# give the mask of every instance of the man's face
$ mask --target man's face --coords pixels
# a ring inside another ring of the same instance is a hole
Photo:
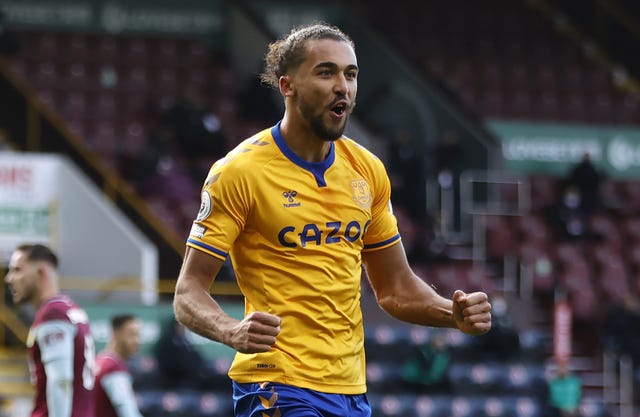
[[[306,47],[307,55],[300,67],[293,71],[291,77],[294,93],[295,104],[302,118],[306,121],[313,132],[321,139],[331,141],[341,137],[346,126],[348,118],[354,107],[357,90],[357,80],[358,70],[355,52],[348,43],[329,39],[307,41]]]
[[[19,304],[33,301],[37,294],[37,285],[39,276],[43,267],[40,262],[30,262],[27,258],[27,254],[21,251],[15,251],[12,255],[9,262],[9,268],[5,280],[9,287],[12,297],[14,303]]]
[[[123,355],[126,359],[133,356],[138,352],[140,345],[140,328],[141,326],[139,320],[135,319],[126,322],[117,332],[115,336],[120,347]]]

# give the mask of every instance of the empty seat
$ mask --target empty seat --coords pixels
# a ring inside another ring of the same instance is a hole
[[[150,60],[150,53],[148,43],[146,39],[138,37],[126,37],[120,39],[120,58],[122,63],[126,66],[137,66],[144,65]]]
[[[392,416],[405,417],[412,417],[416,415],[414,412],[414,401],[412,396],[404,395],[396,395],[390,394],[384,395],[374,395],[368,395],[368,397],[372,410],[372,415],[380,417]]]
[[[196,402],[193,408],[195,412],[192,417],[204,417],[209,416],[213,417],[220,416],[231,416],[233,413],[233,403],[231,393],[223,392],[225,393],[202,393],[192,398],[192,400]]]
[[[369,359],[366,367],[367,385],[369,389],[379,392],[385,392],[390,393],[397,392],[401,392],[403,389],[402,366],[397,363],[389,362],[375,362]],[[394,360],[398,361],[398,356],[396,356]]]
[[[456,362],[451,364],[448,374],[450,384],[455,392],[460,394],[497,392],[502,386],[503,375],[504,369],[495,364],[485,363],[472,363]]]
[[[128,361],[128,367],[131,374],[134,386],[136,389],[147,390],[159,389],[164,388],[166,382],[162,374],[161,374],[155,357],[147,355],[138,355]]]
[[[551,238],[551,230],[545,218],[538,214],[533,214],[517,217],[516,218],[516,223],[521,236],[521,241],[533,241],[543,243],[549,242]]]
[[[55,61],[48,60],[37,63],[35,67],[35,72],[30,73],[28,76],[31,83],[38,89],[55,88],[59,82],[60,72],[59,65]]]
[[[413,408],[414,408],[416,417],[449,417],[451,414],[451,405],[452,397],[444,395],[418,395],[413,400]]]
[[[120,49],[116,37],[108,34],[103,34],[93,43],[94,53],[93,55],[96,62],[103,65],[110,65],[115,66],[118,62]]]

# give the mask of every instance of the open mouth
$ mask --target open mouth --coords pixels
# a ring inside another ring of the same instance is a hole
[[[334,114],[338,116],[342,116],[346,111],[347,107],[345,103],[341,103],[331,108],[331,110]]]

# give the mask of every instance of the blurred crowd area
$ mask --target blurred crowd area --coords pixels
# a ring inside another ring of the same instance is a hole
[[[640,182],[610,178],[593,166],[588,155],[563,176],[530,175],[532,209],[523,216],[481,215],[486,231],[486,258],[481,262],[460,255],[463,248],[448,235],[441,212],[426,210],[424,184],[416,174],[426,172],[423,150],[408,131],[400,130],[376,143],[392,178],[394,208],[411,264],[445,296],[457,288],[487,291],[496,300],[494,330],[485,337],[465,339],[448,332],[434,332],[374,322],[367,334],[371,399],[380,416],[512,416],[535,417],[549,414],[549,382],[558,366],[552,359],[552,310],[559,292],[570,302],[574,313],[575,369],[583,377],[584,395],[579,414],[584,417],[609,415],[601,397],[602,383],[588,378],[602,370],[602,352],[608,351],[634,358],[636,385],[640,385],[640,333],[630,330],[640,328]],[[139,193],[158,219],[180,237],[185,237],[199,208],[200,187],[211,164],[245,138],[276,123],[281,114],[281,100],[255,78],[238,81],[226,50],[208,46],[197,39],[11,29],[2,25],[0,49],[14,73],[34,90],[43,104],[61,120],[68,131]],[[569,122],[640,126],[640,99],[627,88],[628,76],[593,58],[584,44],[559,30],[557,23],[522,2],[497,1],[498,8],[470,2],[425,2],[424,19],[406,19],[406,11],[377,0],[354,8],[374,27],[383,27],[390,44],[466,112],[479,120],[489,118],[564,123]],[[178,377],[165,375],[160,358],[147,356],[131,363],[141,406],[146,415],[229,415],[228,357],[203,365],[184,365],[208,374],[188,377],[188,385],[174,385]],[[465,160],[456,132],[447,131],[431,151],[440,187],[455,188]],[[531,289],[531,300],[513,300],[504,284],[506,260],[516,257]],[[0,147],[11,149],[11,139],[0,129]],[[364,302],[369,294],[365,281]],[[516,191],[504,188],[505,196]]]

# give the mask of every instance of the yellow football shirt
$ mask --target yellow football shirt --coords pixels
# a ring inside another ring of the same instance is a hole
[[[382,162],[370,152],[350,139],[343,137],[333,142],[329,156],[322,163],[309,163],[293,153],[281,136],[278,124],[246,140],[212,166],[204,185],[200,210],[186,244],[223,260],[230,255],[239,286],[245,298],[245,312],[262,311],[282,317],[281,331],[273,348],[268,352],[256,354],[237,353],[228,375],[237,382],[278,382],[329,393],[356,394],[366,392],[363,324],[360,306],[361,252],[385,248],[398,242],[400,238],[390,203],[390,183]]]

